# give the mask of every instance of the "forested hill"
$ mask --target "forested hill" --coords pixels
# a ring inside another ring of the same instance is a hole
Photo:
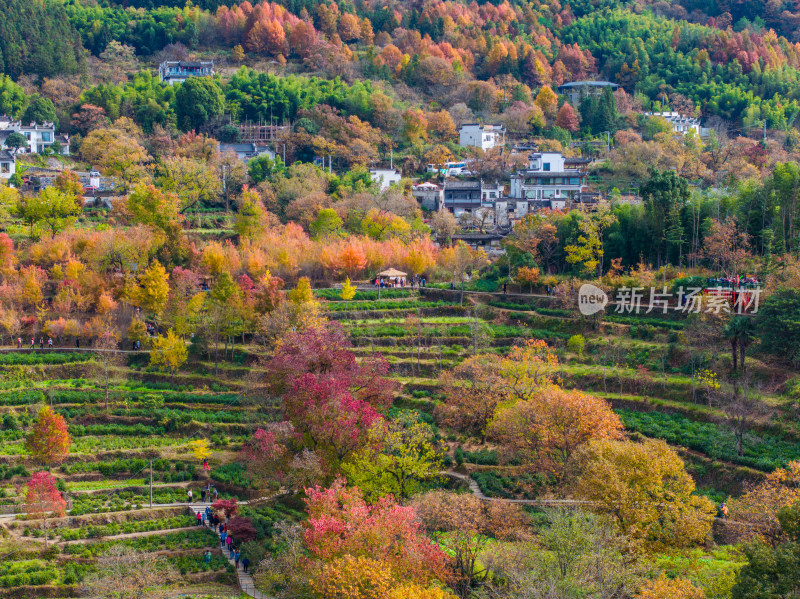
[[[0,0],[0,68],[14,79],[24,75],[50,77],[86,71],[83,49],[99,57],[113,40],[132,47],[140,57],[151,57],[170,44],[183,44],[193,53],[226,53],[243,60],[261,57],[327,78],[387,80],[390,84],[404,83],[428,98],[442,98],[471,82],[485,82],[519,100],[528,89],[588,78],[604,78],[621,84],[628,94],[640,93],[644,102],[662,101],[683,110],[689,107],[707,117],[716,115],[750,127],[766,119],[768,128],[784,129],[792,125],[798,111],[800,54],[797,29],[800,12],[791,2],[739,2],[579,0],[572,2],[459,2],[435,0],[420,2],[361,1],[324,4],[309,0],[223,5],[217,0],[182,4],[177,0],[129,0],[125,2],[77,0]]]

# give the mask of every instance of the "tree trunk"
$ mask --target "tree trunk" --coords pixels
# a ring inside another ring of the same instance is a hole
[[[738,345],[736,340],[735,339],[731,339],[730,343],[731,343],[732,356],[733,362],[733,371],[736,372],[737,370],[737,347]]]
[[[740,358],[739,363],[741,371],[744,376],[745,372],[745,359],[746,345],[742,341],[739,345],[740,354]]]

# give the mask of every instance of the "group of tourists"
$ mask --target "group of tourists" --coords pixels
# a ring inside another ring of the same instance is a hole
[[[30,349],[36,349],[36,342],[35,337],[31,337],[30,344]],[[45,342],[44,337],[40,337],[39,341],[39,345],[40,349],[44,349]],[[51,336],[47,341],[48,348],[51,349],[55,346]],[[23,341],[21,337],[18,337],[17,341],[18,349],[21,349]],[[78,343],[77,347],[79,347],[79,340],[76,342]]]
[[[241,562],[244,573],[248,573],[250,562],[246,556],[242,557],[240,549],[234,541],[233,536],[229,531],[227,527],[227,517],[221,517],[207,506],[204,511],[197,511],[197,519],[198,525],[205,525],[218,534],[220,539],[221,551],[229,553],[229,558],[233,560],[237,569],[237,571]],[[205,555],[206,564],[211,561],[211,552],[207,551]]]
[[[218,493],[217,489],[212,487],[209,483],[206,487],[202,488],[200,492],[200,502],[205,503],[207,498],[209,502],[215,502],[218,498]],[[192,489],[190,488],[187,492],[188,502],[191,503],[193,502],[194,496]],[[208,461],[204,459],[204,469],[208,471]]]

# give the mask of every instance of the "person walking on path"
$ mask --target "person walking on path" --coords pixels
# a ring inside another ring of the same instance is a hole
[[[201,525],[203,520],[202,513],[198,511],[196,515],[197,525]]]
[[[206,492],[203,488],[201,491],[201,502],[204,503],[205,501]]]
[[[245,556],[242,560],[243,572],[246,573],[248,572],[249,563],[250,563],[249,559]]]
[[[44,338],[42,337],[40,337],[39,343],[40,349],[42,349],[43,351],[44,345]]]
[[[210,564],[211,558],[211,551],[209,550],[207,550],[204,555],[206,564]]]
[[[232,559],[233,555],[232,536],[226,533],[226,544],[228,549],[230,553],[230,556]]]
[[[188,502],[191,504],[193,500],[193,494],[191,489],[187,490]]]
[[[18,337],[18,349],[21,349],[22,341],[21,337]]]
[[[226,531],[223,530],[220,535],[221,545],[223,550],[226,544],[227,535]]]
[[[30,349],[35,349],[35,339],[33,336],[31,339],[31,345]]]
[[[53,349],[53,340],[52,338],[48,338],[48,347],[49,349]]]
[[[239,549],[234,550],[234,556],[235,566],[238,571],[238,567],[239,569],[240,553],[241,553]]]

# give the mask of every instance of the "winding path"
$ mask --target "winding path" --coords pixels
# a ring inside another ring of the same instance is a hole
[[[452,471],[445,471],[440,473],[463,481],[467,483],[474,496],[483,501],[492,501],[528,505],[555,506],[573,507],[586,506],[601,506],[599,502],[583,500],[557,499],[514,499],[491,497],[487,496],[481,491],[479,486],[476,481],[469,476]],[[723,525],[730,526],[737,526],[751,528],[757,528],[762,527],[758,524],[731,520],[726,518],[714,517],[714,521]]]

